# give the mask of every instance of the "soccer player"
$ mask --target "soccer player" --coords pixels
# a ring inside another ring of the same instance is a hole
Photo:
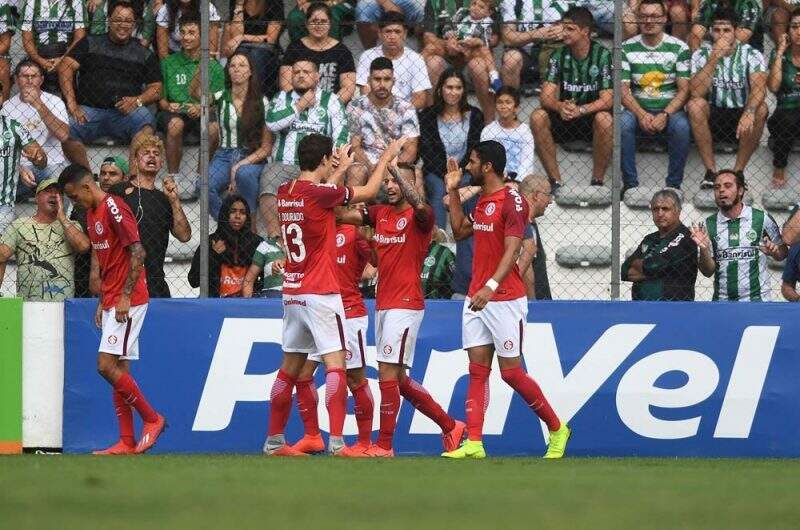
[[[451,223],[456,240],[474,236],[474,256],[471,282],[463,308],[462,340],[469,357],[469,383],[466,403],[467,439],[459,448],[441,455],[450,458],[485,458],[486,453],[481,440],[484,417],[489,397],[489,378],[493,355],[497,353],[502,379],[514,389],[546,424],[551,433],[545,458],[562,458],[571,431],[556,415],[538,385],[522,368],[522,352],[527,309],[526,290],[516,263],[529,214],[527,203],[515,189],[504,186],[505,150],[497,141],[485,141],[477,144],[470,153],[466,169],[472,176],[472,184],[481,186],[481,195],[473,211],[465,217],[458,188],[462,178],[462,171],[454,159],[449,159],[446,183],[449,199]]]
[[[119,423],[120,440],[110,447],[93,454],[142,454],[154,445],[166,426],[165,418],[151,407],[130,373],[129,361],[139,359],[138,337],[147,311],[149,298],[144,270],[145,251],[140,241],[136,220],[125,202],[105,192],[96,184],[90,171],[77,164],[71,164],[59,176],[59,185],[73,203],[87,210],[88,235],[92,245],[91,282],[100,282],[100,297],[94,321],[102,330],[97,363],[99,373],[114,387],[113,400]],[[144,422],[140,441],[135,443],[132,408],[136,409]]]
[[[277,193],[278,210],[286,257],[283,291],[284,314],[283,321],[283,361],[271,391],[271,410],[267,439],[264,446],[265,454],[279,456],[300,456],[305,455],[285,443],[284,431],[292,405],[292,393],[308,354],[317,353],[326,367],[326,403],[330,419],[330,433],[328,449],[331,454],[347,456],[342,433],[346,411],[345,354],[344,308],[336,275],[336,222],[335,207],[372,200],[377,194],[388,163],[398,155],[405,141],[403,137],[391,143],[383,153],[374,172],[364,186],[339,186],[321,182],[339,179],[354,161],[349,145],[340,147],[334,156],[332,139],[312,132],[300,141],[298,150],[300,174],[296,179],[281,184]],[[339,163],[333,172],[334,159]]]
[[[375,227],[374,241],[378,257],[378,280],[376,302],[376,338],[381,396],[379,436],[376,443],[366,452],[371,457],[394,457],[393,438],[402,395],[418,410],[434,421],[442,430],[442,439],[446,452],[456,449],[463,436],[465,424],[450,417],[420,384],[408,377],[406,369],[412,366],[417,336],[424,314],[424,298],[420,278],[420,272],[431,241],[434,224],[433,210],[424,200],[414,185],[413,177],[407,178],[393,165],[383,180],[388,204],[370,206],[366,211],[354,211],[340,212],[340,221],[353,224],[365,224]]]

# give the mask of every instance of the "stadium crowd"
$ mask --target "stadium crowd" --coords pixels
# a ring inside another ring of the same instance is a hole
[[[287,13],[283,0],[230,0],[227,19],[210,3],[209,124],[209,214],[218,224],[208,240],[211,296],[280,296],[284,255],[276,198],[279,185],[299,175],[298,144],[310,132],[332,137],[335,147],[350,144],[356,161],[346,174],[348,184],[362,186],[391,142],[408,136],[396,164],[432,207],[437,228],[419,276],[426,298],[464,298],[473,256],[471,239],[452,242],[445,178],[448,158],[466,165],[469,152],[479,141],[496,140],[506,148],[505,180],[528,201],[530,214],[519,263],[530,299],[550,299],[545,257],[537,222],[564,185],[555,146],[579,141],[591,144],[591,186],[606,187],[615,118],[621,121],[622,196],[639,186],[636,155],[640,142],[665,141],[665,187],[649,201],[657,231],[647,236],[622,265],[622,278],[633,283],[634,300],[693,300],[697,271],[714,278],[714,300],[769,300],[766,259],[787,260],[781,292],[787,300],[800,300],[796,287],[800,269],[800,215],[793,214],[782,230],[766,211],[745,204],[748,164],[767,126],[773,158],[771,188],[787,187],[786,167],[794,143],[800,136],[800,9],[785,1],[629,0],[623,15],[622,112],[613,112],[612,54],[603,42],[613,30],[613,3],[606,0],[374,0],[311,2],[300,0]],[[169,237],[188,243],[197,227],[190,226],[176,182],[182,167],[185,138],[200,134],[200,22],[198,0],[29,0],[18,5],[0,0],[1,151],[0,204],[0,282],[12,255],[17,262],[17,293],[30,300],[59,300],[73,296],[92,296],[85,210],[70,208],[56,191],[56,179],[69,162],[97,171],[100,188],[122,198],[135,214],[146,255],[147,284],[151,298],[171,296],[163,271]],[[713,190],[718,211],[697,227],[681,223],[681,189],[692,140],[706,170],[701,186]],[[86,148],[107,137],[129,148],[128,156],[108,157],[94,169]],[[717,168],[714,147],[719,142],[736,144],[735,165],[728,169]],[[468,210],[476,202],[479,190],[465,173],[460,198]],[[355,26],[365,51],[356,57],[341,40]],[[35,195],[35,215],[14,219],[14,205]],[[12,66],[7,55],[18,33],[27,56]],[[376,269],[367,263],[363,276],[365,293],[374,290]],[[520,101],[538,93],[539,107],[522,116]],[[187,278],[192,286],[200,285],[198,249]],[[776,95],[777,106],[770,116],[765,100],[768,91]],[[765,59],[765,33],[775,44]],[[285,30],[290,41],[284,50],[279,43]],[[536,157],[545,175],[535,173]]]

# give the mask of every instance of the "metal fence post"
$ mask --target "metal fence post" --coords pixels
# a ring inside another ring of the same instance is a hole
[[[200,148],[199,152],[200,204],[200,290],[199,297],[204,298],[208,297],[209,285],[209,247],[208,243],[209,231],[209,214],[208,207],[209,203],[208,180],[209,146],[208,130],[209,118],[209,43],[210,39],[209,30],[209,0],[200,0],[201,53],[200,58],[200,104],[201,108],[200,119]]]
[[[620,192],[621,188],[621,119],[622,106],[621,89],[622,85],[621,78],[621,50],[623,26],[622,22],[624,5],[624,0],[615,0],[614,12],[613,67],[613,149],[611,173],[612,179],[612,201],[611,276],[610,294],[612,300],[618,300],[620,296],[621,216]]]

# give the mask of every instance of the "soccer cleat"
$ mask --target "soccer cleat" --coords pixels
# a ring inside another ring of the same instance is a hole
[[[338,450],[334,452],[331,452],[331,455],[336,457],[357,458],[368,458],[372,455],[367,454],[368,447],[362,445],[356,444],[351,446],[343,446]]]
[[[566,446],[571,434],[571,431],[567,425],[562,423],[562,424],[558,430],[550,432],[547,450],[543,458],[548,459],[559,459],[563,457],[565,452]]]
[[[308,454],[322,453],[325,449],[325,443],[320,433],[316,435],[307,435],[291,446],[293,450]]]
[[[452,451],[442,453],[441,456],[445,458],[458,459],[464,459],[468,458],[477,459],[481,459],[486,458],[486,453],[481,441],[470,440],[468,439],[461,444],[461,446]]]
[[[268,456],[285,457],[305,457],[309,456],[308,454],[297,450],[287,444],[282,445],[275,448],[269,448],[265,447],[263,453]]]
[[[143,426],[141,438],[135,449],[135,454],[142,454],[149,450],[156,442],[167,426],[166,420],[162,415],[158,414],[158,419],[154,422],[145,422]]]
[[[373,444],[364,452],[367,457],[387,458],[391,458],[395,457],[393,449],[388,450],[381,447],[377,445]]]
[[[452,452],[458,448],[464,435],[466,428],[466,423],[456,420],[455,421],[455,425],[453,429],[447,433],[442,433],[442,441],[445,452]]]
[[[135,446],[131,446],[127,444],[121,440],[111,446],[103,450],[92,451],[92,455],[120,455],[135,454]]]

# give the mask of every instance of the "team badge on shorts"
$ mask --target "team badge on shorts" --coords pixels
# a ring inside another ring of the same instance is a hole
[[[95,224],[94,228],[97,235],[102,235],[103,231],[103,227],[101,223],[98,220]]]
[[[496,208],[496,207],[495,203],[491,202],[487,204],[485,211],[486,215],[492,216],[491,215],[495,212]]]
[[[348,361],[352,360],[353,355],[351,351],[349,350],[345,350],[346,352],[346,356],[345,354],[346,361]]]
[[[506,340],[503,344],[503,346],[506,351],[510,351],[512,350],[514,346],[514,342],[511,340]]]
[[[385,345],[383,349],[383,354],[386,356],[390,356],[392,353],[392,349],[391,345]]]
[[[338,247],[342,247],[345,243],[345,235],[343,234],[337,234],[336,237],[336,246]]]
[[[399,230],[403,230],[407,225],[407,220],[404,218],[399,218],[396,224],[396,229]]]
[[[118,339],[115,335],[110,335],[107,340],[109,344],[113,345],[117,343]]]

